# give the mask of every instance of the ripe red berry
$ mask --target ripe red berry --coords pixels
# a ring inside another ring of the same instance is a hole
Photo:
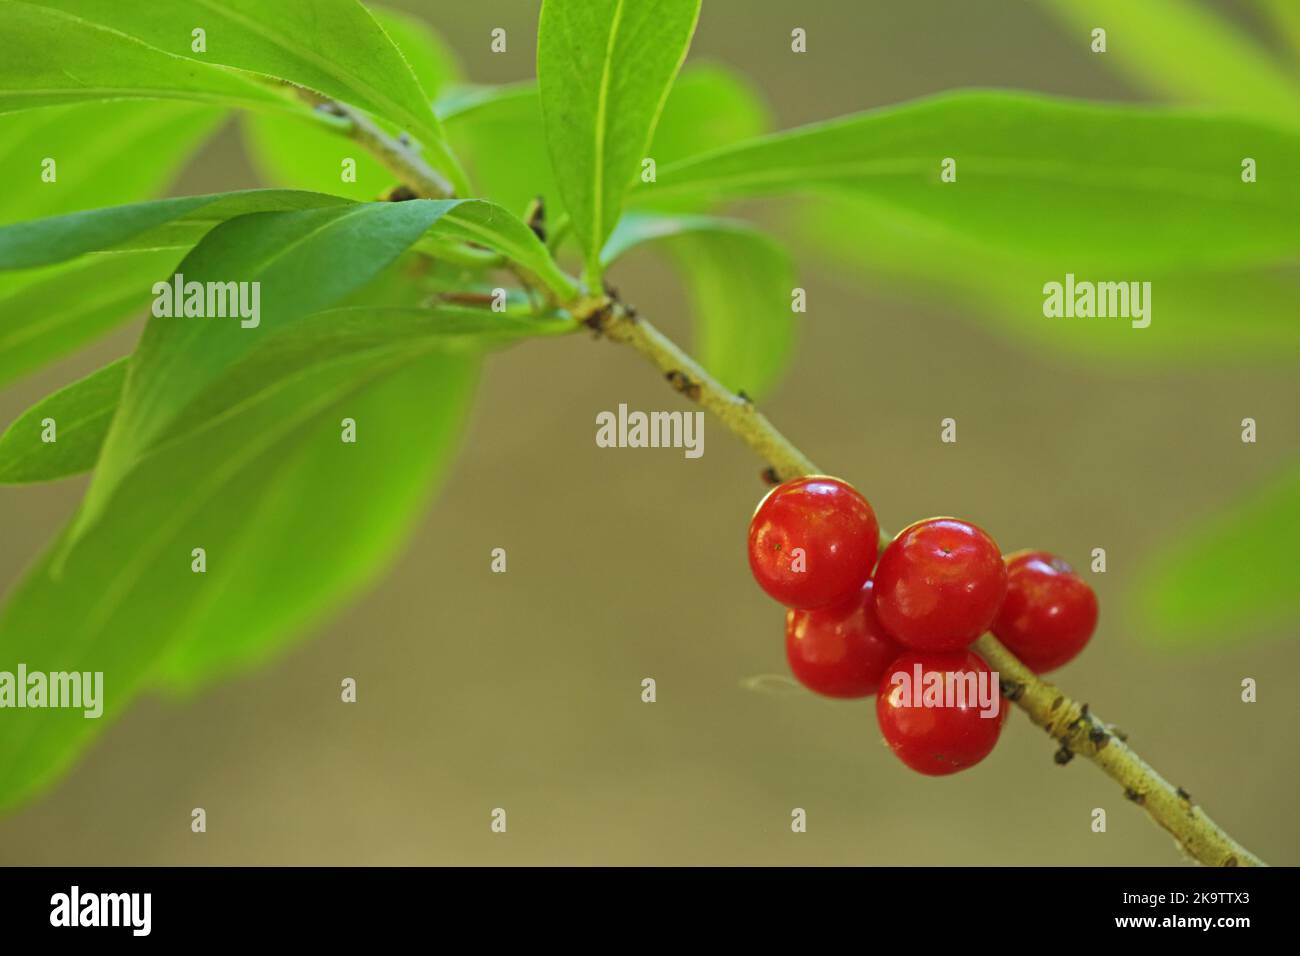
[[[788,662],[795,677],[807,688],[823,695],[839,698],[861,698],[875,693],[885,668],[904,651],[883,630],[876,618],[872,593],[872,581],[868,580],[857,595],[838,605],[811,610],[788,610],[786,621],[786,649]]]
[[[1007,595],[992,627],[993,633],[1035,673],[1043,673],[1061,666],[1075,657],[1089,641],[1097,623],[1098,605],[1093,589],[1063,559],[1042,551],[1023,551],[1007,556],[1008,582]]]
[[[925,775],[946,775],[974,765],[990,753],[998,739],[1009,708],[993,682],[993,675],[986,663],[971,650],[940,653],[907,652],[888,667],[879,685],[876,710],[880,729],[888,746],[905,764]]]
[[[873,568],[878,550],[878,524],[869,503],[853,488],[839,479],[818,476],[792,480],[773,489],[758,505],[749,529],[748,550],[751,569],[759,585],[776,600],[790,608],[811,609],[841,603],[856,595]]]
[[[928,651],[951,651],[966,647],[990,626],[1001,604],[1007,587],[1007,570],[994,540],[975,525],[952,518],[935,518],[916,523],[903,530],[883,551],[875,576],[875,600],[879,620],[891,636],[909,648]]]

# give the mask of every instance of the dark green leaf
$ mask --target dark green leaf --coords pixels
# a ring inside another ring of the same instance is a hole
[[[0,438],[0,484],[19,484],[52,480],[85,472],[93,467],[117,404],[126,371],[126,359],[120,359],[42,400],[17,419]],[[42,440],[46,419],[53,420],[56,430],[55,441],[48,443]]]
[[[23,273],[0,273],[0,386],[92,341],[131,316],[144,314],[153,282],[170,275],[180,257],[180,252],[163,250],[87,257]]]
[[[214,226],[229,219],[255,212],[287,211],[351,206],[347,200],[328,195],[290,190],[255,190],[165,199],[79,212],[0,227],[0,270],[25,269],[66,261],[88,253],[108,250],[178,248],[192,245]]]

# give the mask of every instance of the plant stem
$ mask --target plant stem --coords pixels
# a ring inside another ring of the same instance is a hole
[[[1121,735],[1090,712],[1087,704],[1080,704],[1034,674],[991,634],[984,634],[974,646],[999,675],[1004,696],[1018,705],[1061,746],[1055,760],[1062,765],[1077,754],[1088,758],[1124,788],[1126,798],[1142,807],[1156,823],[1168,831],[1185,854],[1201,863],[1216,866],[1260,866],[1265,864],[1212,821],[1185,791],[1169,783],[1127,744]],[[605,307],[577,316],[611,340],[630,345],[664,373],[675,388],[715,414],[721,422],[767,461],[781,480],[822,472],[748,401],[723,387],[667,337],[618,301],[610,301]]]
[[[1261,866],[1266,864],[1215,824],[1182,788],[1173,786],[1128,746],[1123,735],[1051,684],[1041,680],[989,633],[978,639],[974,647],[999,674],[1003,695],[1017,704],[1060,745],[1055,760],[1064,765],[1077,753],[1092,761],[1124,788],[1126,798],[1142,807],[1155,822],[1169,832],[1183,852],[1202,864],[1217,866]],[[588,295],[566,304],[570,315],[610,340],[629,345],[655,365],[677,391],[702,405],[770,465],[770,478],[783,480],[822,472],[745,397],[725,388],[677,345],[615,297]],[[375,153],[414,192],[429,199],[451,196],[451,186],[413,151],[389,137],[365,117],[343,106],[338,114],[352,121],[343,131]],[[891,539],[881,530],[882,545]]]

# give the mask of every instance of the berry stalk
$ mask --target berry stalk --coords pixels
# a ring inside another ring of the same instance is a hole
[[[1129,746],[1123,735],[1050,683],[1039,678],[991,634],[985,634],[972,645],[999,675],[1003,693],[1059,744],[1055,760],[1062,765],[1077,754],[1092,761],[1124,788],[1126,798],[1142,807],[1153,821],[1167,831],[1185,854],[1200,863],[1213,866],[1260,866],[1267,865],[1223,830],[1196,804],[1186,790],[1171,784]],[[716,414],[720,421],[769,463],[780,480],[821,473],[811,461],[746,400],[727,390],[657,329],[615,300],[585,315],[576,316],[613,341],[630,345],[661,370],[676,389]],[[892,539],[881,530],[882,547]]]
[[[1184,789],[1172,785],[1127,745],[1123,735],[1051,684],[1040,679],[991,634],[985,634],[972,645],[992,668],[998,670],[1004,695],[1022,709],[1060,745],[1055,761],[1064,765],[1077,753],[1092,761],[1124,788],[1126,797],[1143,808],[1154,822],[1170,833],[1183,853],[1202,864],[1216,866],[1259,866],[1267,865],[1212,821]],[[746,398],[725,388],[678,346],[614,296],[588,296],[564,305],[574,318],[610,340],[631,346],[655,366],[676,390],[704,407],[771,466],[765,476],[775,483],[821,471]],[[380,157],[417,197],[443,198],[451,193],[447,183],[405,145],[345,112],[340,114],[348,123],[345,132]],[[880,529],[882,550],[892,538]]]

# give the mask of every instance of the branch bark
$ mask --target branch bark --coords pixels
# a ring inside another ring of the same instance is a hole
[[[1258,866],[1267,865],[1212,821],[1186,791],[1169,783],[1127,744],[1123,735],[1051,684],[1038,678],[990,633],[978,639],[974,647],[999,674],[1004,695],[1020,707],[1059,744],[1055,761],[1065,765],[1077,754],[1095,763],[1124,789],[1126,798],[1142,807],[1154,822],[1167,831],[1186,855],[1203,864],[1215,866]],[[612,341],[629,345],[653,364],[676,390],[704,407],[770,466],[770,477],[780,481],[820,472],[810,459],[777,429],[748,399],[725,388],[678,346],[614,296],[587,295],[566,306],[573,317]],[[350,121],[344,132],[369,149],[416,194],[430,199],[452,196],[450,185],[406,145],[389,137],[364,116],[338,104],[335,114]],[[882,546],[891,539],[882,529]]]
[[[1091,760],[1124,789],[1125,798],[1142,807],[1152,820],[1168,832],[1187,857],[1211,866],[1261,866],[1266,864],[1217,825],[1182,788],[1173,786],[1127,745],[1123,735],[1091,713],[1087,704],[1080,704],[1034,674],[991,634],[985,634],[973,646],[999,674],[1003,694],[1022,709],[1059,744],[1055,761],[1064,765],[1077,754]],[[621,303],[614,301],[580,318],[611,340],[630,345],[662,371],[678,391],[697,401],[768,462],[780,480],[820,473],[812,462],[747,401],[722,386],[669,339]],[[882,530],[882,541],[888,543],[889,538]]]

